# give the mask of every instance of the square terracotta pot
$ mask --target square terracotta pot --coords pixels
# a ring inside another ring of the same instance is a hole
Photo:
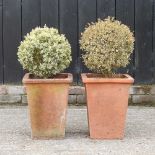
[[[59,74],[56,78],[50,79],[37,79],[31,78],[32,74],[26,74],[23,79],[23,82],[26,87],[30,116],[31,128],[31,134],[33,139],[49,139],[53,138],[56,139],[63,138],[65,135],[66,110],[67,108],[68,100],[68,96],[69,86],[73,79],[71,74],[63,73],[65,74]]]
[[[82,74],[82,80],[85,85],[86,91],[87,100],[88,120],[89,126],[90,138],[97,139],[121,139],[124,137],[124,133],[126,114],[128,105],[129,89],[131,85],[134,81],[134,79],[128,75],[124,74],[122,78],[107,78],[95,77],[94,74],[88,73],[90,74]]]

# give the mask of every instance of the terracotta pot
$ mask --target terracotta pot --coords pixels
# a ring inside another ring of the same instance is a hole
[[[72,75],[70,74],[59,74],[56,78],[52,79],[34,79],[30,77],[33,75],[26,73],[23,79],[23,82],[26,87],[28,102],[29,109],[30,113],[31,129],[32,129],[31,134],[33,139],[46,139],[55,138],[55,139],[59,138],[63,138],[65,134],[65,124],[66,112],[68,100],[68,93],[69,85],[72,81]]]
[[[128,75],[124,74],[122,78],[98,78],[94,76],[95,75],[90,73],[88,74],[82,74],[82,80],[85,85],[86,91],[87,100],[88,118],[89,128],[90,134],[90,138],[97,139],[121,139],[124,137],[124,133],[125,121],[128,104],[129,89],[131,84],[134,82],[134,79]]]

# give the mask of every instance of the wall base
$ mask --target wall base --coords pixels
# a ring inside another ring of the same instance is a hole
[[[0,85],[0,105],[27,105],[27,103],[26,90],[24,86],[6,85]],[[132,105],[144,105],[155,106],[155,85],[136,85],[131,87],[130,92],[129,104]],[[76,105],[85,105],[86,103],[85,91],[84,87],[78,86],[71,86],[69,92],[69,104]]]

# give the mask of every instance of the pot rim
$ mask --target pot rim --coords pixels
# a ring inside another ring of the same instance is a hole
[[[22,84],[34,84],[32,83],[37,84],[41,83],[39,84],[44,83],[42,84],[51,83],[72,83],[73,79],[73,77],[71,73],[61,73],[58,75],[67,75],[67,77],[65,78],[61,78],[47,79],[30,79],[30,75],[32,75],[30,73],[26,73],[23,78],[22,82],[24,83]]]
[[[123,83],[130,84],[134,83],[134,80],[130,75],[126,74],[121,74],[125,76],[125,78],[104,78],[98,77],[100,78],[91,77],[93,78],[88,78],[87,75],[90,75],[95,73],[82,73],[81,75],[83,83]]]

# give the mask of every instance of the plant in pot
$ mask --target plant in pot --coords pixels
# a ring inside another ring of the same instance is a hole
[[[128,103],[129,89],[134,80],[132,77],[126,74],[117,74],[115,71],[120,67],[125,67],[129,62],[131,53],[133,52],[134,46],[134,39],[133,34],[127,26],[118,21],[111,17],[106,18],[108,19],[102,20],[98,19],[98,22],[89,24],[81,35],[80,44],[80,48],[84,51],[82,56],[85,64],[89,69],[96,73],[85,73],[81,74],[83,83],[85,84],[87,100],[88,118],[90,137],[96,139],[122,139],[124,136],[124,130],[126,114]]]
[[[29,109],[30,113],[31,127],[32,133],[31,131],[32,138],[37,139],[64,138],[65,134],[65,126],[66,112],[68,100],[68,93],[69,85],[72,81],[72,75],[68,73],[59,73],[68,67],[71,61],[71,47],[68,41],[64,35],[58,33],[58,29],[50,28],[45,26],[42,28],[38,27],[34,29],[28,34],[25,37],[24,41],[22,41],[18,49],[18,59],[24,69],[29,71],[29,73],[26,73],[23,79],[23,83],[26,87],[28,102]]]

